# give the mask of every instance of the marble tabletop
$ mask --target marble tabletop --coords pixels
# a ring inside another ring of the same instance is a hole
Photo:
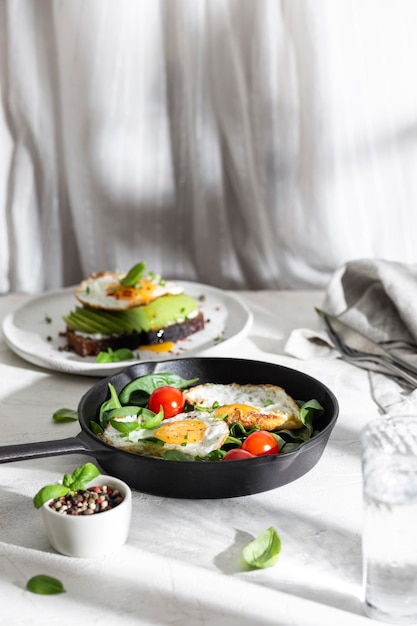
[[[319,328],[314,306],[320,306],[323,294],[318,291],[264,291],[238,293],[253,313],[254,322],[249,334],[231,349],[219,343],[215,354],[260,360],[280,364],[306,372],[322,381],[337,395],[341,413],[322,458],[312,470],[291,484],[263,493],[221,500],[178,500],[133,492],[132,524],[127,543],[120,552],[97,559],[76,559],[57,554],[50,546],[44,532],[40,513],[33,508],[32,498],[38,489],[86,462],[86,456],[70,455],[0,464],[0,584],[2,623],[10,625],[93,625],[103,622],[130,625],[181,625],[259,626],[280,625],[319,626],[331,624],[354,626],[373,622],[363,614],[361,603],[361,475],[358,433],[365,423],[379,414],[370,392],[367,372],[337,359],[298,360],[285,354],[284,345],[293,328]],[[76,408],[82,395],[96,382],[94,378],[45,370],[20,359],[0,340],[0,421],[3,445],[71,437],[79,432],[78,422],[56,424],[51,414],[60,407]],[[282,549],[276,566],[261,570],[244,570],[240,556],[244,544],[273,525],[281,537]],[[36,595],[24,589],[28,578],[40,573],[60,578],[67,592],[54,596]],[[0,297],[0,319],[29,300],[31,296],[14,294]]]

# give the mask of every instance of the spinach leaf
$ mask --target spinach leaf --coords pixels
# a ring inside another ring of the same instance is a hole
[[[127,405],[127,406],[120,407],[108,410],[103,416],[102,422],[106,423],[117,417],[137,416],[140,408],[136,406]],[[105,424],[102,425],[105,426]]]
[[[105,416],[106,412],[116,408],[120,408],[122,405],[120,401],[116,390],[114,386],[110,383],[108,383],[108,387],[110,392],[110,398],[101,404],[100,408],[99,417],[99,421],[103,429],[108,421]]]
[[[62,582],[57,579],[44,574],[40,574],[35,576],[28,580],[26,585],[26,589],[34,593],[45,595],[49,595],[62,593],[66,591],[63,586]]]
[[[164,413],[162,407],[158,413],[154,413],[148,409],[144,408],[139,409],[139,416],[141,420],[141,427],[146,429],[150,429],[155,427],[163,421],[164,417]]]
[[[314,418],[320,416],[324,413],[324,409],[317,400],[313,399],[304,403],[300,408],[300,419],[305,426],[308,430],[311,437],[313,431],[313,422]]]
[[[132,393],[141,392],[140,397],[143,397],[143,393],[150,395],[153,391],[159,387],[167,385],[180,389],[184,389],[193,384],[199,379],[195,378],[187,380],[173,373],[157,373],[153,374],[148,374],[133,380],[124,387],[119,395],[120,404],[132,404]]]
[[[137,420],[128,422],[118,420],[114,418],[110,420],[110,422],[112,427],[119,432],[123,434],[128,434],[142,427]]]
[[[101,425],[96,422],[92,421],[90,421],[90,426],[91,430],[95,435],[99,435],[103,434],[104,431]]]
[[[166,450],[163,454],[163,459],[182,461],[195,461],[195,459],[192,455],[182,452],[178,450],[168,449],[170,450]]]
[[[270,567],[276,564],[281,548],[281,540],[275,528],[271,527],[265,531],[244,547],[242,554],[245,562],[252,568],[262,569]]]

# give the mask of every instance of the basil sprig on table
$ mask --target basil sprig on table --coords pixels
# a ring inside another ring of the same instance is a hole
[[[45,595],[53,595],[66,592],[62,583],[62,582],[55,578],[44,574],[39,574],[29,579],[26,585],[26,589],[34,593]]]
[[[271,527],[265,531],[244,547],[242,554],[244,560],[251,568],[262,569],[270,567],[276,564],[281,548],[281,540],[275,528]]]
[[[52,418],[56,422],[61,423],[74,421],[78,420],[78,414],[76,410],[67,408],[61,408],[54,412]]]
[[[95,464],[87,463],[77,468],[76,468],[72,474],[64,474],[62,484],[53,484],[47,485],[40,489],[33,499],[33,503],[36,508],[40,508],[44,503],[56,498],[59,498],[73,492],[86,489],[86,484],[101,474]]]

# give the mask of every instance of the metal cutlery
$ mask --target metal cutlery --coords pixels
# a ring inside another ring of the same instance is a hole
[[[391,353],[383,347],[349,326],[336,317],[316,308],[316,312],[320,315],[324,322],[327,330],[336,348],[347,361],[353,362],[364,367],[365,362],[371,363],[375,365],[382,366],[385,372],[401,378],[414,387],[417,387],[417,367],[410,362]]]

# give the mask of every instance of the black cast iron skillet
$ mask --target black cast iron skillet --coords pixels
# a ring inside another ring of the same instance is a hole
[[[314,467],[321,457],[338,416],[338,403],[333,393],[321,382],[301,372],[278,365],[249,360],[228,358],[207,358],[201,357],[135,364],[95,384],[82,398],[78,407],[78,416],[82,431],[75,437],[65,439],[0,447],[0,463],[65,454],[84,454],[94,457],[104,471],[125,481],[134,489],[156,495],[169,497],[197,499],[241,496],[274,489],[297,479]],[[235,461],[191,462],[167,460],[138,455],[120,450],[102,441],[92,432],[90,423],[97,420],[100,404],[109,397],[108,382],[112,383],[118,392],[131,381],[143,375],[156,372],[171,372],[188,379],[198,377],[198,384],[207,382],[224,383],[256,384],[269,383],[281,386],[296,400],[317,399],[325,410],[316,425],[321,432],[292,452]]]

